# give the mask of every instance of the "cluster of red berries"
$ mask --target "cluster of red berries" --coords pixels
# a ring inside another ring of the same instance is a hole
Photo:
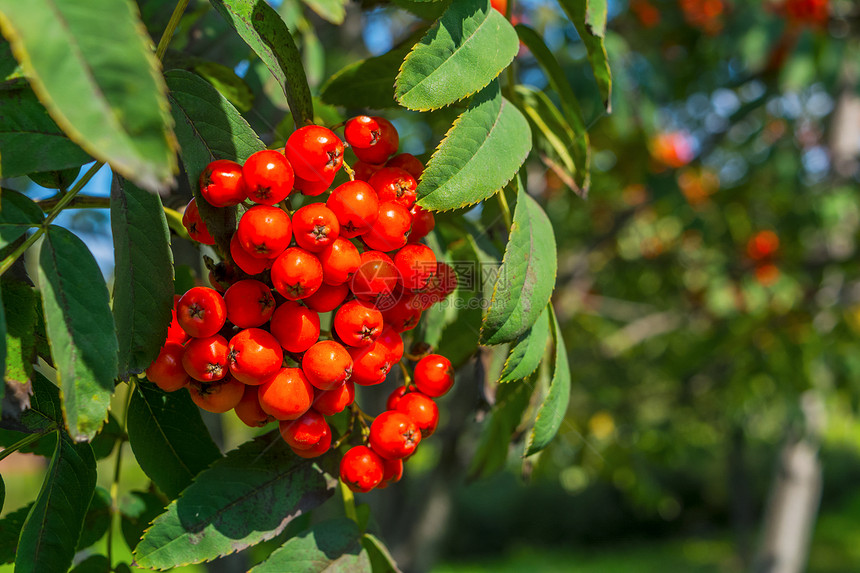
[[[372,386],[384,382],[391,368],[405,356],[402,333],[415,328],[422,312],[451,293],[457,285],[455,271],[419,241],[434,228],[433,214],[415,205],[417,184],[424,165],[411,154],[395,155],[400,141],[395,127],[384,118],[359,116],[344,124],[345,139],[359,159],[348,172],[350,180],[335,187],[324,202],[308,202],[291,213],[288,198],[296,190],[308,198],[327,192],[343,164],[344,143],[332,130],[311,124],[292,133],[283,150],[260,150],[241,164],[226,160],[212,161],[200,176],[200,194],[215,208],[239,206],[241,215],[222,262],[210,269],[211,287],[196,286],[175,300],[173,319],[160,354],[145,372],[149,379],[167,392],[187,388],[197,406],[216,413],[233,409],[247,426],[261,426],[278,419],[282,437],[297,455],[312,459],[332,449],[333,435],[326,418],[350,409],[349,428],[334,447],[349,438],[356,420],[362,427],[362,444],[351,448],[341,459],[341,477],[352,490],[365,492],[401,478],[403,459],[412,454],[422,438],[434,433],[439,411],[433,399],[449,391],[454,381],[452,363],[440,355],[407,356],[417,361],[411,381],[404,366],[405,383],[389,397],[388,408],[367,426],[364,419],[371,419],[355,405],[355,385]],[[216,244],[192,199],[182,219],[192,239],[208,245]],[[321,330],[321,313],[331,324],[329,331]]]

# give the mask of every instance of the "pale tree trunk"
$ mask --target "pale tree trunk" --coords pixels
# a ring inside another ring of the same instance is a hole
[[[809,547],[816,519],[820,499],[822,480],[822,470],[818,455],[820,430],[824,421],[820,398],[809,391],[801,397],[801,405],[807,422],[803,432],[793,432],[782,449],[764,521],[763,536],[753,571],[763,573],[797,573],[805,570]]]

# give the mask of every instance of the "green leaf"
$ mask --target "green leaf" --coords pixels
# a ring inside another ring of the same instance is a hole
[[[484,200],[492,196],[513,178],[525,160],[531,148],[531,133],[527,120],[500,92],[499,83],[495,81],[474,98],[467,109],[456,120],[432,156],[422,176],[417,191],[420,207],[434,211],[442,211],[464,207]]]
[[[140,491],[131,491],[120,500],[121,523],[122,534],[130,550],[134,549],[153,520],[164,511],[164,504],[159,496],[153,493]]]
[[[51,225],[45,233],[40,255],[39,276],[47,331],[62,393],[64,415],[70,434],[77,441],[92,439],[107,418],[107,412],[117,375],[117,339],[106,286],[97,263],[83,242],[68,230]]]
[[[361,542],[369,556],[373,573],[402,573],[394,560],[386,546],[375,536],[369,533],[365,533],[362,537]]]
[[[557,268],[556,244],[552,226],[546,214],[538,203],[527,194],[518,179],[518,198],[511,231],[500,271],[495,283],[489,309],[481,327],[481,343],[487,345],[513,341],[528,330],[537,320],[549,301],[554,287]]]
[[[157,194],[147,192],[118,176],[114,176],[110,199],[111,225],[115,255],[114,299],[113,309],[119,347],[119,371],[121,377],[142,372],[157,356],[165,341],[173,307],[173,258],[170,246],[170,235],[161,199]]]
[[[112,501],[109,491],[104,488],[96,486],[95,490],[83,523],[81,535],[76,547],[78,551],[91,546],[101,539],[107,531],[111,521],[111,509]]]
[[[571,375],[567,352],[561,331],[555,314],[550,306],[549,314],[552,324],[553,337],[555,345],[555,356],[553,373],[549,391],[538,411],[534,427],[530,433],[524,457],[530,456],[544,449],[556,435],[565,417],[570,397]]]
[[[325,20],[333,24],[339,25],[343,23],[345,17],[347,0],[303,0],[307,6]]]
[[[324,472],[312,461],[296,457],[275,430],[244,444],[200,474],[179,499],[172,502],[167,511],[156,520],[134,552],[136,563],[142,567],[163,570],[182,565],[206,561],[238,551],[277,535],[297,516],[316,507],[334,494],[336,480]]]
[[[254,94],[242,78],[237,75],[233,69],[215,62],[199,61],[193,64],[193,70],[213,86],[229,101],[238,109],[243,112],[249,111],[253,107]]]
[[[14,562],[19,538],[24,523],[34,504],[30,503],[27,505],[5,515],[3,519],[0,519],[0,563],[4,564]]]
[[[16,191],[3,188],[0,192],[0,249],[5,248],[27,232],[31,228],[39,225],[44,219],[44,213],[31,199]]]
[[[400,65],[423,33],[423,29],[390,51],[382,55],[361,60],[348,65],[328,79],[321,89],[320,99],[330,104],[353,108],[365,107],[375,109],[397,106],[394,96],[394,85]]]
[[[192,482],[193,478],[221,456],[187,391],[182,390],[168,394],[146,384],[139,383],[131,399],[128,412],[127,431],[132,450],[141,468],[169,498],[173,499]]]
[[[90,160],[89,156],[63,133],[36,97],[31,88],[25,83],[14,89],[0,89],[0,148],[3,152],[0,156],[0,176],[6,178],[19,176],[35,172],[55,170],[80,166]]]
[[[66,571],[70,568],[96,483],[96,465],[90,444],[75,443],[67,433],[60,431],[57,446],[39,495],[23,526],[15,558],[15,573],[37,573],[49,571]]]
[[[348,519],[342,518],[320,523],[290,539],[274,552],[262,563],[251,569],[250,573],[281,573],[285,571],[296,573],[371,573],[370,559],[361,542],[361,533],[356,523]]]
[[[527,331],[513,344],[500,376],[500,382],[510,382],[528,377],[537,369],[545,353],[550,333],[548,312],[546,307],[535,324]]]
[[[559,0],[560,5],[574,25],[586,48],[588,56],[606,111],[611,112],[612,77],[603,38],[605,32],[606,14],[605,0]],[[598,6],[589,13],[589,3],[594,3]],[[601,9],[600,4],[605,4]]]
[[[0,398],[1,400],[5,393],[5,373],[7,354],[7,346],[6,342],[7,334],[7,326],[4,306],[2,303],[2,292],[0,292]],[[2,509],[2,500],[0,500],[0,509]]]
[[[40,186],[51,189],[66,189],[70,188],[78,177],[81,167],[78,166],[59,170],[28,173],[28,178]]]
[[[236,224],[236,209],[216,209],[200,198],[198,179],[207,164],[217,159],[229,159],[242,163],[254,152],[264,149],[264,145],[238,111],[210,84],[192,73],[180,70],[172,70],[164,74],[170,89],[171,110],[176,121],[176,133],[182,148],[182,158],[190,185],[197,198],[198,208],[209,229],[224,252],[229,252],[229,241]]]
[[[260,58],[281,85],[288,101],[289,107],[298,128],[313,121],[313,105],[300,54],[287,26],[275,10],[266,3],[258,0],[209,0],[215,8]]]
[[[563,144],[552,145],[559,157],[572,154],[575,167],[570,170],[576,182],[572,187],[583,195],[587,193],[590,180],[589,174],[590,164],[589,139],[580,104],[560,65],[541,37],[532,29],[522,24],[517,24],[516,30],[520,39],[532,53],[545,72],[551,86],[559,96],[565,120],[560,122],[564,129],[563,134],[557,125],[552,127],[558,131],[554,133],[547,129],[540,130],[548,140],[556,134]],[[539,92],[534,92],[544,97],[543,107],[552,106],[548,109],[556,109],[551,101]],[[544,110],[538,117],[544,119],[544,124],[550,120]],[[521,86],[516,86],[519,95],[519,89],[528,89]],[[539,108],[532,102],[531,108]],[[526,114],[535,122],[531,114]]]
[[[117,440],[123,439],[124,435],[123,429],[113,415],[109,413],[107,423],[103,425],[100,431],[91,442],[96,459],[99,460],[106,458],[112,453]]]
[[[491,8],[489,0],[461,0],[453,3],[409,54],[404,61],[396,81],[395,97],[400,104],[409,109],[421,111],[441,108],[467,97],[483,89],[512,62],[519,48],[516,32],[503,15]]]
[[[164,81],[149,38],[140,22],[135,4],[130,0],[29,0],[0,0],[0,29],[11,44],[13,53],[22,66],[33,89],[59,127],[76,143],[96,159],[109,163],[114,170],[145,188],[155,191],[168,185],[176,168],[176,142],[170,125]]]
[[[468,473],[470,479],[479,479],[486,478],[505,467],[512,435],[521,422],[524,413],[529,403],[532,391],[532,385],[527,383],[518,384],[500,384],[496,386],[495,404],[491,412],[481,435],[476,452],[473,457]]]
[[[534,135],[535,147],[539,152],[541,159],[547,167],[553,170],[565,184],[578,194],[584,196],[585,190],[590,183],[588,173],[578,167],[571,151],[577,147],[576,138],[562,114],[545,93],[523,86],[515,86],[516,104],[528,119]]]
[[[0,475],[0,511],[2,511],[2,509],[5,503],[6,489],[4,480],[2,479],[2,475]]]

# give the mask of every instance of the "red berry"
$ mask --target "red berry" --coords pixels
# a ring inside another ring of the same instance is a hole
[[[361,181],[350,181],[336,187],[327,200],[326,205],[335,215],[340,225],[341,236],[348,238],[354,238],[369,231],[378,216],[379,204],[376,192],[370,185]]]
[[[407,415],[398,411],[385,411],[376,417],[371,425],[369,437],[369,446],[384,459],[402,459],[409,456],[414,452],[421,440],[421,433],[416,423]]]
[[[200,214],[196,204],[196,199],[191,199],[185,209],[182,220],[183,224],[192,240],[196,241],[202,244],[211,245],[215,245],[215,240],[209,232],[207,227]]]
[[[269,287],[259,281],[251,279],[245,279],[237,282],[227,289],[223,296],[226,306],[227,320],[239,328],[259,327],[269,320],[275,309],[275,302]]]
[[[301,366],[306,377],[313,386],[321,390],[331,390],[340,386],[351,377],[353,366],[353,360],[342,344],[329,340],[324,340],[316,343],[307,350],[302,357]]]
[[[364,301],[374,302],[383,297],[390,297],[396,290],[401,281],[401,275],[390,257],[378,251],[365,251],[361,256],[361,264],[353,276],[351,282],[351,290],[356,297]]]
[[[387,375],[391,368],[391,364],[388,359],[389,355],[387,348],[378,342],[374,341],[371,345],[363,347],[353,348],[349,348],[348,350],[353,362],[352,381],[356,384],[364,386],[376,385],[384,382]]]
[[[209,337],[219,332],[226,322],[226,305],[222,296],[214,289],[206,287],[193,287],[186,292],[177,303],[177,320],[184,330],[191,336],[199,338]]]
[[[366,446],[361,445],[353,447],[344,454],[340,464],[340,478],[352,491],[365,493],[371,490],[380,483],[384,474],[384,463],[382,457]]]
[[[386,326],[376,341],[388,351],[388,362],[393,365],[400,361],[404,353],[404,344],[401,336],[397,331],[390,327]]]
[[[451,266],[443,262],[438,262],[435,274],[428,282],[427,287],[420,300],[422,310],[425,310],[434,304],[441,301],[457,288],[458,281],[456,273]]]
[[[259,387],[246,385],[240,402],[234,407],[234,411],[242,422],[250,427],[263,427],[273,419],[262,409],[259,402],[258,391]]]
[[[262,409],[277,420],[292,420],[298,418],[310,409],[314,396],[313,387],[308,381],[300,368],[283,368],[259,387],[259,399]]]
[[[246,384],[253,385],[260,385],[280,370],[283,360],[283,350],[275,337],[268,332],[258,328],[249,328],[241,331],[232,337],[229,343],[229,349],[230,371],[234,378]]]
[[[233,261],[242,271],[249,275],[257,275],[263,272],[272,266],[274,259],[261,259],[251,254],[242,247],[239,240],[238,233],[234,233],[230,242],[230,254]]]
[[[318,313],[292,301],[286,301],[275,310],[270,323],[270,331],[286,351],[293,353],[300,353],[305,351],[309,348],[318,340],[320,332],[320,322]]]
[[[401,298],[394,304],[384,309],[383,314],[385,324],[398,332],[403,332],[415,328],[420,320],[422,312],[422,300],[425,296],[421,294],[413,294]]]
[[[368,148],[378,143],[381,132],[381,128],[377,119],[366,115],[362,115],[351,118],[345,123],[344,130],[344,138],[349,145],[354,148]]]
[[[361,264],[361,258],[358,249],[349,241],[342,238],[338,238],[328,247],[319,254],[319,258],[322,265],[324,283],[330,285],[336,285],[343,284],[350,280]]]
[[[437,268],[437,261],[432,249],[422,244],[407,244],[397,252],[394,258],[394,263],[401,275],[404,287],[413,291],[421,291],[426,289]]]
[[[287,420],[279,422],[279,428],[282,438],[295,450],[307,450],[320,442],[326,435],[330,433],[330,428],[323,415],[313,409],[309,409],[305,414],[294,420]]]
[[[304,458],[313,458],[318,457],[325,453],[330,449],[332,441],[332,434],[329,430],[318,443],[306,450],[293,449],[293,452],[298,456]]]
[[[430,354],[419,361],[415,366],[413,378],[415,385],[420,392],[430,397],[438,397],[447,393],[454,384],[454,371],[450,361],[443,356],[436,354]]]
[[[424,164],[414,156],[408,153],[401,153],[394,156],[386,162],[386,167],[398,167],[408,172],[415,180],[419,180],[424,170]]]
[[[248,196],[242,173],[242,166],[231,160],[217,160],[208,164],[201,174],[199,180],[200,191],[207,202],[216,207],[226,207],[238,205]]]
[[[313,408],[325,416],[331,416],[343,411],[354,402],[355,392],[355,387],[352,380],[347,380],[344,384],[334,389],[326,391],[316,390]]]
[[[189,377],[182,364],[182,357],[184,353],[184,348],[182,344],[175,342],[167,342],[161,349],[158,356],[146,370],[146,377],[160,388],[166,392],[172,392],[178,390],[186,385],[189,381]]]
[[[324,284],[312,295],[302,300],[308,307],[320,313],[329,312],[341,305],[349,294],[349,286],[346,284],[332,286]]]
[[[406,386],[399,386],[392,391],[389,395],[386,402],[386,410],[396,410],[397,405],[404,395],[408,393]]]
[[[354,173],[355,180],[363,182],[367,182],[376,171],[383,166],[370,164],[359,160],[355,162],[352,166]]]
[[[246,161],[243,167],[243,174],[248,193],[248,198],[256,203],[266,205],[273,205],[285,199],[293,189],[295,179],[293,167],[284,155],[274,150],[261,150],[251,155]]]
[[[435,218],[432,212],[426,210],[416,204],[410,208],[410,214],[412,217],[412,224],[408,239],[408,243],[416,243],[429,234],[435,227]]]
[[[321,285],[323,279],[322,266],[318,258],[313,254],[301,248],[292,247],[285,250],[274,262],[271,272],[271,279],[275,288],[281,295],[290,300],[298,300],[309,296],[316,292]]]
[[[182,358],[182,365],[187,373],[196,380],[204,382],[211,382],[224,378],[227,374],[229,367],[229,350],[227,341],[223,336],[216,335],[206,338],[196,338],[191,340],[186,344]]]
[[[243,396],[245,385],[231,378],[227,378],[210,383],[204,383],[193,380],[188,387],[192,400],[200,408],[213,413],[223,413],[235,408],[239,403]]]
[[[370,345],[380,334],[383,326],[383,315],[372,305],[358,300],[354,300],[346,303],[337,310],[333,322],[334,329],[340,339],[349,345],[358,347]]]
[[[417,182],[414,177],[405,170],[395,167],[384,167],[372,175],[368,182],[376,192],[380,202],[392,201],[400,204],[408,209],[414,204],[417,198],[416,192],[417,186]]]
[[[388,158],[396,152],[399,145],[399,137],[396,128],[387,120],[381,117],[372,117],[371,119],[376,122],[378,127],[372,129],[374,141],[370,146],[364,147],[353,146],[353,150],[358,159],[364,162],[377,165],[385,163]]]
[[[338,238],[340,231],[340,225],[334,213],[323,204],[315,203],[300,208],[293,215],[292,221],[294,234],[297,245],[302,248],[315,253],[322,251],[328,247]]]
[[[439,415],[438,407],[432,399],[420,392],[411,392],[403,396],[397,401],[396,410],[404,413],[410,417],[416,424],[421,432],[422,439],[432,435],[438,425]]]
[[[379,203],[378,217],[369,231],[362,236],[365,243],[372,249],[387,252],[402,248],[407,242],[407,237],[411,227],[411,216],[405,207],[397,203],[389,201]]]
[[[304,196],[318,196],[325,192],[332,184],[334,180],[334,175],[330,176],[324,176],[321,178],[307,179],[296,177],[295,182],[295,188],[299,190]]]
[[[297,176],[307,180],[318,180],[333,176],[342,167],[344,146],[342,141],[330,130],[324,127],[315,125],[310,125],[298,129],[289,136],[285,148],[285,153],[293,167]]]
[[[290,219],[288,214],[279,208],[265,205],[257,205],[245,212],[239,222],[237,232],[240,244],[245,251],[258,258],[269,259],[276,257],[289,246],[292,235],[292,228]]]
[[[377,486],[380,490],[386,488],[389,484],[397,482],[401,479],[403,472],[403,459],[395,459],[393,460],[383,460],[384,464],[383,469],[383,481]]]

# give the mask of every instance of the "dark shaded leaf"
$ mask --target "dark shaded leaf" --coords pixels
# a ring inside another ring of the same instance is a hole
[[[27,505],[9,513],[0,520],[0,563],[5,564],[14,562],[18,542],[23,525],[34,504],[30,503]]]
[[[262,563],[251,569],[251,573],[280,573],[287,571],[298,573],[370,573],[371,565],[369,557],[361,542],[361,533],[356,523],[348,519],[338,519],[320,523],[290,539],[274,552]]]
[[[111,521],[111,507],[112,501],[109,491],[104,488],[97,486],[95,490],[85,517],[80,538],[77,544],[77,550],[79,551],[91,546],[101,539],[107,531]]]
[[[603,36],[605,32],[606,14],[605,6],[588,13],[589,2],[596,2],[605,4],[605,0],[559,0],[560,5],[568,17],[572,21],[586,48],[588,56],[606,111],[611,113],[612,77],[607,55],[603,40]]]
[[[28,85],[24,83],[16,89],[8,89],[0,90],[0,149],[4,150],[0,158],[0,176],[5,178],[19,176],[31,173],[69,168],[76,168],[90,161],[88,154],[68,138],[49,115]]]
[[[174,501],[146,533],[134,553],[136,563],[142,567],[165,570],[176,566],[206,561],[235,552],[277,535],[296,517],[320,505],[334,493],[336,480],[321,470],[313,461],[296,457],[276,430],[244,444],[200,474],[179,499]]]
[[[237,32],[265,64],[280,84],[284,92],[297,127],[303,126],[313,121],[313,107],[311,97],[300,54],[286,25],[276,11],[265,2],[257,0],[211,0],[212,5]]]
[[[57,446],[41,490],[32,509],[23,526],[15,558],[15,573],[40,573],[48,571],[67,571],[71,565],[87,511],[94,491],[96,480],[96,466],[91,447],[86,443],[75,443],[67,433],[60,431]]]
[[[504,468],[506,462],[512,434],[519,425],[530,400],[534,384],[524,382],[517,384],[499,384],[496,388],[495,404],[489,416],[481,435],[477,449],[474,455],[468,472],[470,479],[480,479],[488,477]]]
[[[72,569],[71,573],[110,573],[111,567],[107,557],[102,555],[91,555],[85,559],[75,567]]]
[[[141,468],[170,499],[176,498],[182,490],[190,485],[194,477],[222,455],[212,440],[200,416],[199,410],[194,404],[186,390],[168,393],[141,382],[137,386],[129,404],[127,429],[130,445]]]
[[[33,201],[24,195],[15,191],[3,188],[0,192],[0,249],[5,248],[26,233],[28,229],[39,225],[44,219],[44,213]]]
[[[117,440],[121,439],[123,435],[123,431],[121,426],[113,415],[109,413],[107,423],[103,425],[100,431],[91,442],[96,459],[99,460],[109,456],[112,452]]]
[[[109,295],[98,265],[84,243],[68,230],[52,225],[45,234],[40,255],[39,275],[47,330],[62,392],[64,416],[71,435],[76,440],[92,439],[107,418],[107,411],[117,375],[117,340],[109,302]]]
[[[117,329],[119,373],[122,378],[142,372],[157,356],[166,339],[173,306],[173,261],[168,227],[160,197],[156,194],[145,191],[118,176],[114,176],[111,192],[111,225],[115,256],[115,267],[113,311]]]

